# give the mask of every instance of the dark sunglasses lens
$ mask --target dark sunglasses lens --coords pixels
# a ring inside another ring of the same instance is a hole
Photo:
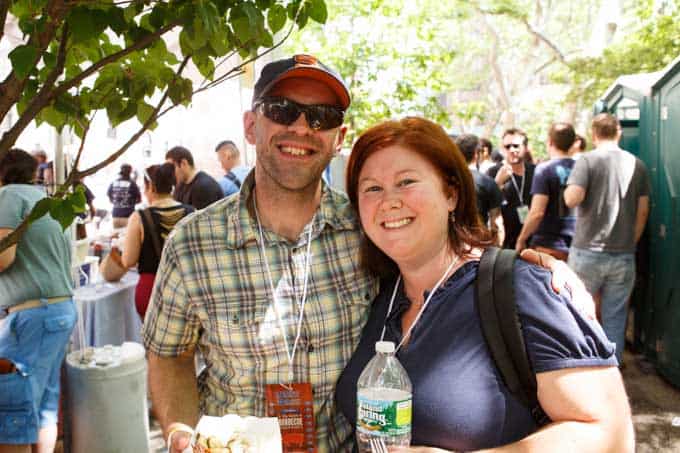
[[[325,130],[335,128],[341,125],[343,121],[344,113],[339,109],[335,107],[326,105],[313,105],[306,108],[305,114],[309,125],[312,129],[319,130]]]
[[[510,148],[519,149],[520,147],[520,145],[518,144],[507,144],[506,146],[505,144],[505,149],[512,149]]]
[[[298,118],[301,112],[297,106],[285,100],[277,100],[273,101],[266,101],[262,103],[262,111],[265,116],[275,122],[284,125],[290,125]]]

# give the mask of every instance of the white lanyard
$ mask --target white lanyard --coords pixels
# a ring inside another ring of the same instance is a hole
[[[272,295],[274,312],[283,337],[289,364],[289,371],[288,375],[289,383],[293,383],[293,364],[294,358],[301,333],[302,322],[306,300],[308,279],[311,267],[311,240],[315,215],[313,216],[308,228],[307,247],[305,260],[302,297],[299,301],[296,293],[293,287],[293,292],[299,311],[295,340],[293,344],[292,353],[289,347],[286,330],[277,308],[278,302],[269,265],[267,259],[263,233],[257,208],[254,193],[253,195],[253,204],[256,217],[260,240],[260,253],[265,266],[268,281]]]
[[[434,294],[437,290],[453,267],[459,262],[461,256],[457,256],[451,263],[440,278],[426,298],[415,319],[406,333],[398,344],[395,349],[395,354],[409,337],[416,324],[429,303]],[[396,295],[401,279],[401,274],[400,274],[395,284],[385,319],[385,321],[381,335],[380,341],[383,341],[386,328],[387,321],[391,312]]]
[[[525,167],[525,172],[522,176],[521,188],[518,188],[518,187],[513,174],[512,173],[510,177],[513,185],[518,194],[520,205],[524,205],[523,198],[523,192],[525,185],[526,168]]]

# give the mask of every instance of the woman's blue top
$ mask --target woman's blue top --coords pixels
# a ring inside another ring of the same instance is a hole
[[[454,273],[436,292],[413,331],[409,341],[396,355],[408,373],[413,386],[412,445],[424,445],[459,451],[463,451],[500,446],[516,441],[535,431],[537,427],[528,409],[508,391],[493,361],[484,339],[474,296],[478,262],[468,262]],[[572,306],[567,297],[554,292],[550,284],[551,274],[547,271],[517,259],[514,269],[516,302],[530,361],[536,373],[568,368],[617,365],[614,344],[608,341],[599,323],[586,319]],[[356,421],[356,385],[361,372],[375,353],[375,343],[380,340],[394,283],[384,286],[374,303],[357,349],[337,383],[336,400],[342,412],[353,426]],[[401,316],[410,305],[401,287],[386,325],[385,340],[398,343],[402,337]]]

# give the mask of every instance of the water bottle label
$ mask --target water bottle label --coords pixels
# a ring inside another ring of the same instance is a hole
[[[358,397],[358,407],[357,430],[365,434],[385,436],[396,436],[410,434],[411,430],[412,410],[412,402],[411,398],[398,401],[387,400],[377,400],[364,397],[360,395]]]

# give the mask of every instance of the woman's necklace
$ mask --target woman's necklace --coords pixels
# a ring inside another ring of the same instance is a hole
[[[415,326],[435,293],[449,273],[460,260],[460,256],[456,256],[437,282],[428,295],[418,312],[413,322],[395,349],[395,354],[399,349],[405,343],[410,336]],[[395,284],[392,295],[387,312],[381,336],[381,341],[383,341],[386,328],[387,319],[391,313],[398,288],[401,281],[401,273]]]

